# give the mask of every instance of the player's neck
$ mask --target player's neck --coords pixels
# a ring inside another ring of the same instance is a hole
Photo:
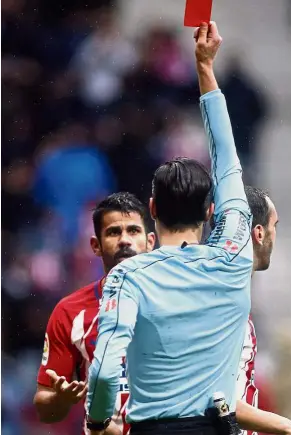
[[[175,232],[171,232],[160,228],[158,232],[158,236],[160,244],[160,246],[181,246],[185,242],[188,244],[199,244],[201,240],[202,234],[202,229],[198,228],[199,229],[188,229],[181,231]]]

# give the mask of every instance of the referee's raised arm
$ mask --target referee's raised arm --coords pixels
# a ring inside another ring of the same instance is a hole
[[[200,104],[205,130],[208,138],[211,161],[211,169],[213,184],[213,193],[215,208],[214,218],[215,222],[215,227],[207,243],[214,246],[223,248],[231,257],[236,256],[242,252],[245,257],[252,258],[252,246],[250,242],[251,215],[244,189],[242,178],[242,169],[237,154],[225,98],[218,86],[213,69],[214,59],[222,40],[215,23],[203,24],[195,33],[196,44],[196,62],[201,96]]]

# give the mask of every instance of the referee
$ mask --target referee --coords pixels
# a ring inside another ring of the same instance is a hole
[[[197,36],[196,59],[201,95],[201,110],[208,139],[212,164],[212,180],[200,162],[185,158],[176,159],[157,168],[153,181],[153,196],[150,202],[150,210],[155,223],[161,247],[155,251],[126,260],[111,270],[106,281],[99,321],[99,335],[89,376],[89,389],[87,399],[87,427],[93,435],[103,433],[110,422],[119,385],[120,359],[126,355],[130,393],[127,416],[133,434],[187,434],[212,435],[217,434],[215,423],[205,413],[215,392],[223,391],[231,412],[235,411],[236,398],[235,387],[240,357],[250,306],[250,284],[253,256],[250,234],[251,215],[246,198],[225,100],[217,84],[213,70],[213,61],[222,41],[215,23],[201,25]],[[205,245],[200,245],[203,223],[209,219],[213,210],[212,191],[215,205],[215,227]]]

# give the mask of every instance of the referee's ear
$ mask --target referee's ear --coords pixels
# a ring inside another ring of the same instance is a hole
[[[155,247],[156,237],[154,232],[151,232],[147,234],[147,252],[151,252],[154,248]]]
[[[206,217],[205,221],[207,222],[211,220],[212,216],[214,215],[214,211],[215,207],[214,203],[211,203],[206,213]]]
[[[151,197],[149,201],[149,208],[151,217],[155,222],[156,218],[156,207],[154,199]]]

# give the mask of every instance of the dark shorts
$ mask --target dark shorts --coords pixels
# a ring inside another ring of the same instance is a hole
[[[131,429],[130,433],[133,435],[150,435],[148,434],[157,435],[217,435],[218,433],[210,419],[206,417],[200,417],[196,417],[173,419],[150,420],[138,423],[131,423]]]

